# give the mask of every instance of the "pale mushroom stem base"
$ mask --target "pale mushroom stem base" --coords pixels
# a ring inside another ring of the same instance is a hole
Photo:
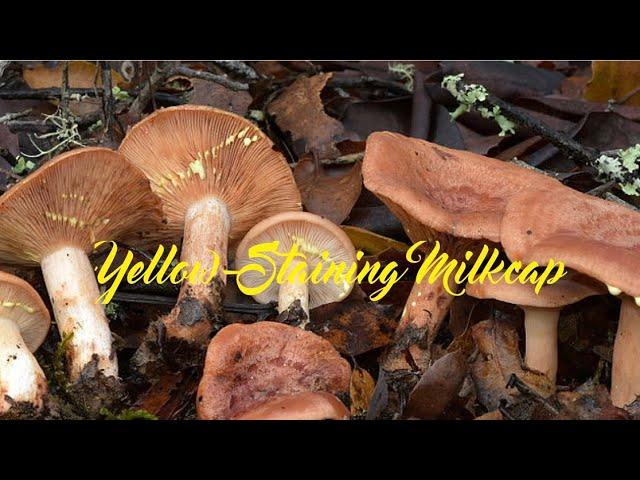
[[[295,280],[291,282],[286,281],[279,287],[278,306],[278,311],[281,315],[284,311],[291,316],[291,313],[298,317],[298,326],[303,329],[309,321],[309,296],[308,285],[299,277],[307,275],[307,267],[298,267],[299,262],[295,262],[290,267],[289,271],[293,272],[298,271]],[[286,323],[289,323],[294,319],[288,318]]]
[[[223,270],[227,268],[227,257],[228,237],[231,226],[231,219],[226,205],[215,198],[207,198],[191,205],[185,216],[185,225],[181,256],[181,260],[193,268],[196,264],[200,266],[199,275],[195,282],[186,281],[182,284],[176,305],[172,311],[162,319],[167,339],[192,344],[202,349],[206,347],[214,325],[221,323],[221,310],[223,298],[223,289],[226,282],[226,278]]]
[[[524,321],[525,325],[525,341],[526,345],[525,356],[525,363],[528,368],[542,373],[550,379],[555,385],[558,366],[558,325],[560,309],[553,309],[530,307],[522,307],[524,311],[525,315]]]
[[[406,370],[416,370],[424,371],[428,368],[430,359],[429,348],[435,337],[448,311],[454,297],[445,291],[444,285],[440,279],[430,285],[426,278],[420,284],[416,283],[412,288],[395,334],[394,344],[387,354],[383,364],[386,371]]]
[[[30,406],[35,412],[42,411],[47,393],[47,382],[43,371],[23,340],[17,325],[11,320],[0,317],[0,416],[6,414],[14,404],[21,404]],[[7,397],[11,398],[11,402],[7,401]]]
[[[623,297],[622,299],[619,323],[614,345],[611,379],[611,399],[614,406],[622,408],[634,402],[640,394],[640,307],[636,306],[633,297]]]
[[[118,377],[118,363],[112,344],[112,339],[108,321],[103,306],[98,301],[100,294],[92,266],[86,254],[82,249],[74,247],[63,247],[42,258],[41,267],[60,334],[63,339],[70,336],[67,349],[67,363],[70,380],[74,382],[79,380],[86,366],[95,364],[97,371],[107,377]]]

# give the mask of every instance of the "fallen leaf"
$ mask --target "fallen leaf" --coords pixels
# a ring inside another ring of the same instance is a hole
[[[640,94],[633,96],[624,102],[621,102],[625,96],[636,89],[640,88],[640,62],[634,61],[594,61],[592,64],[592,77],[586,88],[585,95],[585,99],[598,102],[607,102],[611,100],[628,105],[640,106]]]
[[[352,416],[356,416],[363,415],[367,410],[375,389],[375,381],[367,371],[357,366],[353,369],[350,384],[350,394],[351,404],[350,408]]]
[[[447,406],[459,392],[467,373],[466,358],[459,350],[445,355],[433,363],[422,376],[410,394],[406,408],[403,414],[404,418],[436,419],[444,412]]]
[[[236,115],[245,116],[252,101],[252,96],[246,91],[234,91],[223,86],[217,83],[199,79],[191,79],[193,89],[189,95],[189,104],[206,105],[235,113]]]
[[[308,211],[324,217],[337,224],[342,223],[348,216],[361,193],[362,187],[361,162],[357,162],[351,166],[337,166],[316,168],[316,163],[309,156],[305,156],[296,165],[293,172],[294,177],[301,194],[303,204]]]
[[[357,250],[361,250],[368,255],[377,255],[388,249],[392,248],[402,252],[406,251],[410,247],[407,244],[400,242],[388,237],[374,233],[364,229],[352,226],[342,226],[342,228],[349,237]]]
[[[381,131],[388,131],[400,133],[408,135],[411,127],[411,116],[412,102],[411,97],[401,97],[403,98],[386,99],[382,100],[353,102],[349,104],[342,119],[345,130],[356,133],[360,139],[366,139],[372,132]]]
[[[320,95],[332,75],[331,73],[323,73],[311,77],[301,76],[271,103],[267,109],[268,113],[273,116],[278,127],[283,131],[290,132],[294,145],[294,150],[304,153],[311,152],[319,159],[332,158],[339,155],[339,150],[335,147],[335,143],[343,139],[344,128],[341,122],[326,114]],[[302,148],[296,149],[296,142],[302,142]]]

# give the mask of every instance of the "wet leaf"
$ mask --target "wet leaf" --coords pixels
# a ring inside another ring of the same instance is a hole
[[[69,77],[69,87],[74,88],[83,88],[102,87],[102,80],[100,70],[95,63],[83,61],[73,61],[69,63],[68,73]],[[23,77],[25,81],[33,89],[62,87],[63,63],[59,62],[55,67],[49,68],[43,65],[23,69]],[[125,82],[123,78],[118,72],[112,71],[112,84],[115,85],[123,86]]]
[[[352,416],[356,416],[364,414],[367,410],[375,389],[375,381],[367,371],[357,366],[353,370],[350,383],[351,413]]]
[[[340,166],[316,168],[316,164],[309,156],[305,156],[302,160],[297,163],[293,172],[296,183],[300,191],[303,204],[308,211],[327,218],[338,225],[347,218],[353,206],[357,201],[362,189],[361,162],[357,162],[351,166]]]
[[[369,231],[364,229],[352,226],[343,226],[342,228],[349,237],[357,250],[361,250],[368,255],[376,255],[388,249],[392,248],[404,252],[409,248],[409,245],[395,240]]]
[[[191,79],[193,89],[189,95],[189,103],[201,105],[206,105],[235,113],[241,116],[246,114],[252,101],[251,95],[246,91],[234,91],[223,86],[217,83],[199,79]]]
[[[592,78],[586,88],[585,97],[587,100],[606,103],[610,100],[620,102],[629,93],[640,87],[640,62],[634,61],[594,61],[592,64]],[[632,97],[622,104],[640,106],[640,94]]]

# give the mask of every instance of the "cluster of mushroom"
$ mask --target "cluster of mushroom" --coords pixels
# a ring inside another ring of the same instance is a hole
[[[613,354],[611,397],[614,405],[624,407],[635,401],[640,390],[640,214],[625,207],[578,192],[545,175],[512,164],[388,132],[378,132],[371,135],[367,142],[363,171],[365,185],[386,203],[401,221],[407,234],[413,241],[428,240],[427,248],[437,240],[451,257],[462,259],[466,251],[476,252],[483,243],[501,246],[511,261],[547,263],[551,259],[562,261],[572,272],[556,284],[545,286],[537,296],[532,286],[501,283],[493,286],[487,283],[467,285],[466,293],[477,298],[495,299],[519,305],[524,309],[526,342],[525,362],[527,367],[547,375],[551,382],[555,382],[557,369],[557,328],[560,309],[590,296],[606,294],[623,295],[620,318]],[[430,284],[426,281],[414,286],[399,324],[393,348],[388,351],[383,363],[384,370],[425,369],[430,365],[430,348],[453,297],[445,293],[442,283]]]
[[[88,256],[98,241],[120,241],[129,246],[144,247],[163,242],[182,242],[181,261],[193,265],[199,263],[203,271],[199,278],[214,278],[208,283],[183,283],[174,310],[150,324],[146,338],[131,362],[141,374],[151,376],[161,368],[180,369],[201,365],[208,345],[206,364],[198,398],[198,411],[200,418],[347,418],[349,413],[338,397],[349,391],[350,367],[327,340],[296,327],[274,322],[260,322],[254,325],[230,325],[220,330],[209,345],[210,338],[223,324],[221,310],[229,243],[237,247],[237,264],[245,261],[248,248],[255,242],[280,240],[284,251],[296,242],[307,258],[291,266],[303,273],[313,268],[323,250],[349,262],[355,260],[355,248],[338,226],[301,210],[300,195],[287,162],[255,124],[230,113],[212,108],[189,105],[159,110],[132,128],[116,152],[103,148],[80,148],[54,158],[0,197],[0,262],[41,268],[66,356],[67,384],[63,387],[90,412],[117,405],[124,398],[123,386],[118,376],[118,362],[104,308],[98,301],[101,294]],[[42,413],[47,403],[47,380],[32,353],[46,338],[50,322],[49,311],[33,288],[18,278],[0,272],[0,417],[19,410],[30,416]],[[302,326],[308,320],[310,307],[346,298],[353,285],[310,285],[301,281],[274,287],[255,298],[262,303],[277,300],[282,314],[295,315]],[[222,259],[215,272],[204,271],[214,263],[214,252]],[[262,371],[256,383],[253,369]]]

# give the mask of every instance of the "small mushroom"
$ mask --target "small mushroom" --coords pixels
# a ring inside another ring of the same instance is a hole
[[[234,417],[235,420],[345,420],[349,418],[350,412],[338,398],[331,394],[324,392],[305,392],[300,394],[278,397],[259,405],[247,412]]]
[[[536,187],[551,188],[560,182],[527,169],[465,151],[454,150],[424,141],[388,132],[377,132],[370,135],[367,142],[362,172],[365,186],[383,201],[400,220],[409,238],[414,242],[427,241],[426,249],[431,250],[436,241],[440,242],[441,251],[460,261],[467,251],[478,250],[485,242],[490,247],[500,243],[500,226],[504,209],[509,199],[524,190]],[[412,289],[398,327],[394,344],[403,351],[390,351],[384,362],[387,370],[410,368],[426,369],[429,363],[428,347],[435,337],[453,298],[445,289],[440,278],[432,285],[425,279]],[[457,285],[448,285],[453,291]],[[411,358],[407,365],[407,352]]]
[[[26,411],[41,412],[44,406],[48,388],[44,373],[32,353],[36,351],[46,338],[50,325],[50,315],[38,293],[24,280],[4,272],[0,272],[0,416],[4,415],[14,406],[24,406]]]
[[[161,198],[168,220],[167,228],[159,233],[159,240],[177,242],[182,238],[181,260],[192,266],[198,261],[202,270],[215,275],[204,282],[183,282],[176,305],[170,313],[159,320],[160,325],[151,325],[143,350],[159,344],[156,332],[162,329],[163,347],[179,366],[199,364],[214,326],[221,324],[222,290],[226,280],[223,270],[227,267],[227,247],[229,241],[238,241],[256,222],[280,212],[301,209],[301,199],[290,169],[284,157],[274,149],[271,140],[250,121],[225,111],[203,106],[186,105],[158,110],[137,124],[130,130],[120,146],[120,152],[143,171],[151,181],[154,192]],[[142,369],[147,362],[142,350],[138,350],[136,363]],[[216,253],[221,260],[217,272],[211,272]]]
[[[87,257],[97,241],[123,240],[132,245],[144,238],[144,232],[157,228],[161,221],[161,208],[144,175],[119,154],[106,148],[81,148],[60,155],[49,161],[0,197],[0,260],[17,265],[41,267],[60,335],[67,339],[67,364],[69,377],[72,383],[82,379],[88,387],[97,376],[118,378],[118,365],[107,318],[99,301],[100,294],[93,267]]]
[[[286,416],[282,413],[281,418],[298,417],[303,403],[310,409],[318,411],[317,398],[311,403],[308,397],[302,397],[293,402],[282,397],[309,392],[326,392],[337,396],[348,395],[351,372],[348,362],[340,356],[331,343],[311,332],[276,322],[263,321],[252,324],[232,324],[219,331],[209,345],[205,361],[204,372],[197,392],[197,414],[200,419],[230,419],[252,414],[255,408],[261,407],[255,415],[265,415],[284,404],[290,412]],[[268,406],[265,402],[277,402]]]
[[[590,296],[606,294],[606,291],[602,285],[586,276],[571,272],[554,284],[543,286],[539,294],[535,293],[533,285],[528,284],[500,282],[494,285],[488,282],[468,284],[465,292],[472,297],[483,299],[494,299],[520,306],[524,312],[525,340],[526,340],[525,361],[528,368],[542,373],[555,383],[558,364],[558,322],[562,308],[580,301]]]
[[[264,275],[256,270],[249,271],[242,275],[240,280],[248,287],[255,287],[264,283],[274,272],[282,267],[286,268],[286,275],[296,276],[293,282],[285,281],[280,285],[274,280],[265,291],[253,296],[255,300],[261,303],[278,302],[278,311],[285,314],[289,323],[296,320],[303,329],[309,318],[309,309],[329,303],[340,301],[349,295],[353,288],[353,283],[348,282],[343,278],[335,283],[333,276],[329,281],[316,283],[302,281],[300,276],[307,277],[321,263],[327,267],[332,263],[337,266],[343,263],[345,273],[356,261],[355,249],[350,239],[342,229],[328,220],[308,212],[284,212],[256,224],[246,235],[237,248],[235,263],[238,271],[249,264],[260,264],[264,269]],[[251,258],[248,251],[253,245],[278,241],[278,251],[284,254],[296,246],[301,255],[292,260],[288,266],[283,265],[287,257],[272,255],[272,263],[262,258]]]
[[[514,199],[506,210],[502,226],[504,249],[512,260],[543,263],[551,259],[562,261],[566,266],[598,280],[607,285],[609,292],[616,296],[623,294],[619,324],[614,346],[612,369],[611,396],[613,405],[622,408],[636,400],[640,392],[640,274],[640,213],[620,205],[579,192],[567,187],[561,186],[551,191],[528,192]]]

